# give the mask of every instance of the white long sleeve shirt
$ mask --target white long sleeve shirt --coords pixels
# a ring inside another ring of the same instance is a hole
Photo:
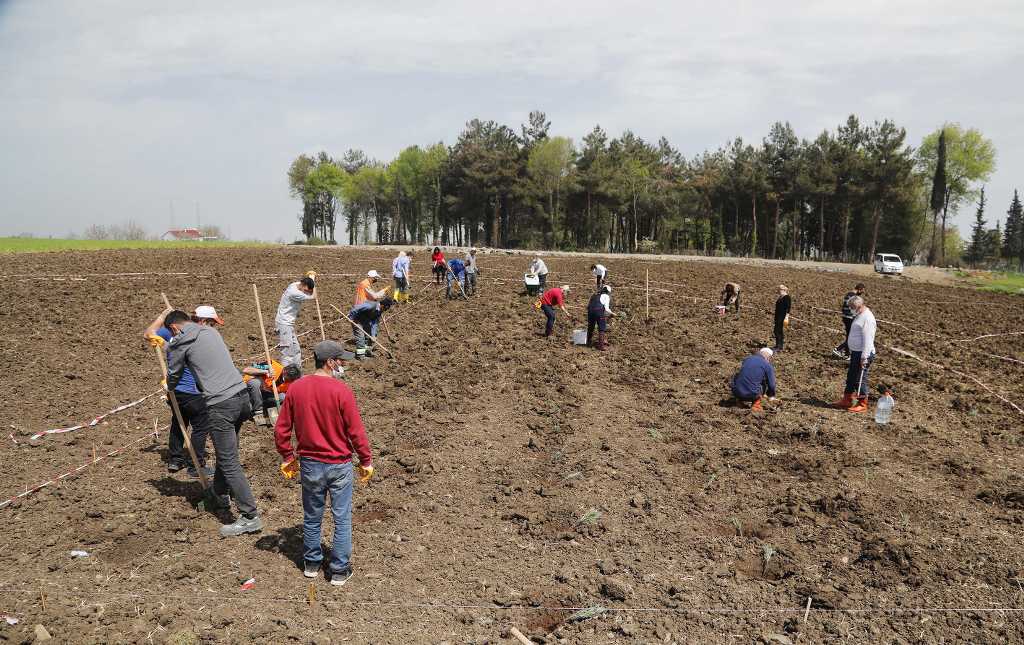
[[[874,341],[877,328],[877,322],[871,310],[865,307],[860,314],[855,317],[851,326],[848,341],[848,346],[851,352],[861,352],[863,357],[867,357],[875,353],[875,345]]]
[[[545,275],[548,273],[548,269],[544,261],[540,259],[535,259],[531,264],[530,268],[530,272],[537,275]]]
[[[290,284],[282,295],[276,315],[275,320],[276,325],[294,326],[301,307],[304,302],[314,299],[313,295],[307,294],[299,289],[299,282],[295,282]]]
[[[605,277],[607,273],[606,267],[600,264],[596,264],[592,272],[594,276],[599,277]]]

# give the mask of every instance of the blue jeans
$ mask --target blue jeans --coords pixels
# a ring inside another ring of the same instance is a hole
[[[300,470],[304,516],[303,525],[304,561],[319,564],[323,559],[321,544],[322,521],[328,491],[330,492],[332,517],[335,525],[329,565],[330,573],[340,573],[349,568],[352,548],[352,501],[353,467],[351,462],[336,464],[325,463],[306,457],[300,457]]]
[[[866,364],[863,368],[863,375],[861,363],[862,352],[856,351],[851,352],[844,394],[853,394],[860,397],[868,397],[868,373],[875,357],[873,352],[867,359]],[[860,386],[858,391],[858,382]]]
[[[545,336],[552,336],[556,317],[554,306],[544,304],[540,307],[546,318],[545,332]]]

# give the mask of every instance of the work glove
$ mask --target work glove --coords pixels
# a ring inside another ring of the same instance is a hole
[[[311,270],[307,271],[305,275],[315,281],[317,275],[315,271]]]
[[[367,484],[372,477],[374,472],[374,468],[372,464],[364,465],[361,464],[356,467],[359,476],[358,481],[362,484]]]
[[[151,347],[159,348],[164,346],[166,341],[161,337],[157,335],[148,335],[147,339]]]
[[[164,379],[161,379],[160,384],[164,392],[168,391],[167,381],[165,377]]]
[[[293,456],[280,464],[280,471],[286,479],[293,479],[299,471],[299,461]]]

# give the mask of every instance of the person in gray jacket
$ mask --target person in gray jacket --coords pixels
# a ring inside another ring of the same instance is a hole
[[[169,390],[174,390],[186,366],[194,376],[197,388],[203,396],[205,404],[204,409],[193,417],[193,423],[206,429],[213,442],[216,454],[216,463],[213,485],[216,504],[226,509],[230,508],[229,492],[234,498],[240,514],[236,521],[221,527],[220,534],[226,537],[261,531],[263,525],[258,513],[254,496],[241,465],[238,444],[238,433],[243,422],[253,415],[247,389],[220,334],[214,328],[195,324],[185,312],[176,310],[165,316],[164,325],[174,336],[167,346],[168,369],[167,386]]]

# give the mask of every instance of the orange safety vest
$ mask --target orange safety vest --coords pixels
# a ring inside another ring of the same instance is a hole
[[[359,305],[364,303],[369,300],[367,293],[372,283],[370,278],[366,278],[358,284],[356,289],[354,305]]]

